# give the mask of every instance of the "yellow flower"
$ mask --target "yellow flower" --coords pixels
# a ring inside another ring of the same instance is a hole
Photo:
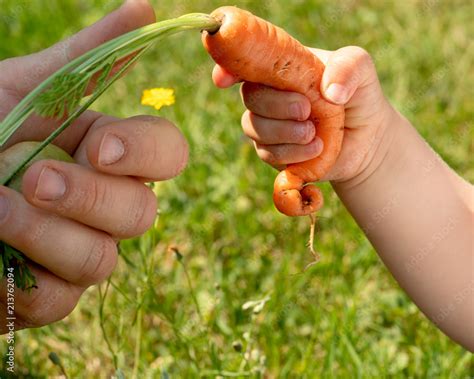
[[[169,106],[175,103],[174,89],[164,88],[154,88],[148,89],[143,91],[141,102],[142,105],[147,105],[152,106],[157,110],[161,109],[161,107],[165,106]]]

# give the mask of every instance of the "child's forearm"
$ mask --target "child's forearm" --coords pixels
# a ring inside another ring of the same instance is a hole
[[[473,241],[474,223],[473,208],[474,194],[473,187],[451,170],[427,144],[407,120],[394,110],[389,125],[374,159],[365,171],[348,182],[332,183],[337,193],[363,230],[395,278],[424,313],[432,320],[449,336],[470,350],[474,351],[474,319],[473,294],[474,290]]]

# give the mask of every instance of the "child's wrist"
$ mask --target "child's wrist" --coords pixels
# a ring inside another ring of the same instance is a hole
[[[398,165],[397,159],[403,154],[402,148],[402,144],[397,143],[403,128],[403,124],[410,123],[387,102],[386,115],[383,122],[377,130],[374,140],[371,144],[374,146],[374,150],[371,154],[364,168],[354,176],[345,180],[339,181],[335,181],[331,183],[336,190],[349,190],[360,186],[374,180],[381,180],[388,175],[393,176],[393,167]]]

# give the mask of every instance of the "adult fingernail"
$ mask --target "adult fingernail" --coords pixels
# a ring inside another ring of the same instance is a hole
[[[124,144],[121,139],[114,135],[109,133],[106,133],[103,138],[99,150],[99,164],[104,166],[113,164],[117,162],[124,156],[125,152],[125,148]]]
[[[45,201],[52,201],[60,199],[65,194],[66,190],[66,184],[63,176],[57,171],[51,168],[45,167],[41,172],[38,180],[35,193],[35,197],[40,200]]]
[[[302,120],[304,116],[304,112],[303,108],[301,104],[297,102],[294,102],[289,105],[289,114],[292,119],[301,120]]]
[[[7,198],[4,195],[0,194],[0,221],[3,221],[7,216],[9,212],[9,202]]]
[[[330,84],[326,91],[326,97],[331,101],[337,104],[344,104],[348,101],[349,93],[348,89],[344,86],[343,85],[336,83],[332,83],[334,84]]]

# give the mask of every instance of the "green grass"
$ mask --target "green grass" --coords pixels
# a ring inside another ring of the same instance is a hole
[[[17,369],[26,377],[44,378],[61,374],[47,356],[55,351],[71,378],[106,378],[116,373],[115,364],[126,377],[144,378],[169,377],[183,378],[235,375],[272,378],[276,377],[333,378],[374,377],[466,378],[472,376],[471,355],[444,336],[421,313],[397,285],[327,183],[323,186],[326,202],[320,218],[316,244],[323,257],[320,263],[303,272],[311,257],[305,245],[309,226],[307,219],[289,219],[276,212],[270,199],[275,171],[260,162],[239,128],[241,105],[237,88],[223,92],[214,88],[210,80],[211,61],[204,52],[197,33],[176,36],[153,49],[131,73],[109,90],[93,108],[123,117],[141,113],[160,114],[179,125],[191,143],[190,165],[180,178],[156,186],[161,210],[155,227],[143,237],[122,243],[122,258],[110,285],[100,318],[100,296],[97,286],[89,289],[74,312],[65,320],[44,328],[17,332]],[[324,1],[235,1],[231,3],[246,7],[290,31],[305,44],[333,50],[344,45],[361,45],[372,53],[386,94],[451,166],[470,181],[474,181],[473,111],[473,51],[472,3],[468,1],[353,1],[344,3]],[[39,50],[92,22],[119,4],[115,1],[56,0],[52,1],[0,0],[0,59]],[[154,1],[158,20],[194,11],[209,12],[223,1]],[[141,90],[157,85],[176,89],[177,103],[159,113],[139,105]],[[259,312],[242,309],[246,301],[266,299]],[[183,257],[179,259],[169,246],[176,246]],[[108,339],[102,336],[101,321]]]

